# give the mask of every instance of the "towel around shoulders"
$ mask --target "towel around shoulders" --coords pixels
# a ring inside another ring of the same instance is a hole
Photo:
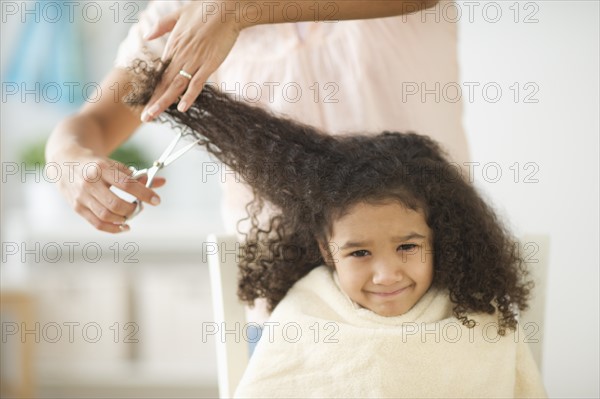
[[[452,314],[452,305],[445,291],[432,289],[408,312],[400,316],[384,317],[356,305],[340,290],[330,269],[321,265],[295,284],[271,315],[236,393],[235,397],[420,397],[546,397],[537,367],[527,346],[525,334],[519,328],[514,332],[509,329],[503,338],[497,334],[497,316],[484,314],[470,315],[478,324],[473,330],[465,327]]]

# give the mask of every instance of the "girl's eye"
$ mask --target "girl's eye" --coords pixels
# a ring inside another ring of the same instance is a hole
[[[403,244],[399,246],[399,249],[403,251],[410,251],[414,250],[417,246],[416,244]]]
[[[359,250],[351,253],[350,256],[355,257],[363,257],[368,255],[370,253],[366,250]]]

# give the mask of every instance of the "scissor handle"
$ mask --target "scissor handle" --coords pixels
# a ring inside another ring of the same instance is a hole
[[[148,175],[150,169],[146,168],[138,170],[135,167],[131,166],[129,168],[132,172],[130,178],[135,179],[137,179],[136,180],[145,175]],[[130,220],[137,215],[143,210],[143,207],[142,202],[137,199],[133,201],[133,204],[136,204],[136,208],[132,214],[128,217],[127,216],[127,220]]]
[[[131,178],[136,180],[143,176],[148,174],[148,168],[141,169],[139,170],[134,167],[135,166],[130,166],[129,169],[132,173],[130,177]]]

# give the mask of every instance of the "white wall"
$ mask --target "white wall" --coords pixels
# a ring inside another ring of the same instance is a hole
[[[551,239],[543,371],[544,380],[551,397],[598,397],[599,350],[598,329],[599,312],[598,285],[599,249],[598,222],[599,58],[599,3],[595,1],[541,1],[517,2],[495,2],[501,7],[502,15],[497,23],[491,23],[495,18],[495,5],[488,6],[486,14],[482,14],[486,2],[479,2],[473,13],[473,22],[469,21],[466,4],[459,3],[463,12],[460,22],[460,54],[463,82],[477,82],[482,85],[474,91],[473,102],[465,101],[465,123],[472,152],[472,160],[481,164],[475,171],[476,183],[492,200],[502,214],[507,215],[516,233],[547,233]],[[495,94],[490,84],[487,100],[480,89],[489,82],[497,83],[502,90],[502,95],[496,103],[491,102]],[[500,166],[502,177],[495,184],[497,166],[489,166],[487,175],[482,174],[483,166],[494,162]],[[515,88],[509,89],[517,81],[522,96],[516,103],[514,98]],[[530,98],[538,103],[526,103],[522,95],[532,93],[535,87],[540,89]],[[526,176],[534,171],[538,183],[525,183]],[[517,179],[510,167],[519,161],[520,174]],[[527,15],[538,22],[523,23]],[[514,21],[516,8],[520,10],[518,22]],[[535,85],[524,87],[529,81]],[[532,162],[525,170],[524,164]]]

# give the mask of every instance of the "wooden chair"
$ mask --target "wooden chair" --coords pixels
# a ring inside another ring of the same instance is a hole
[[[5,349],[8,344],[15,350],[16,359],[12,359],[12,367],[15,367],[13,379],[0,373],[0,397],[23,398],[31,398],[35,396],[34,361],[34,350],[35,338],[30,337],[22,338],[21,331],[9,337],[5,337],[3,332],[3,339],[9,342],[4,342],[0,345],[4,347],[1,354],[5,355],[11,351]],[[9,289],[3,289],[0,295],[0,318],[2,321],[4,331],[4,323],[9,319],[14,321],[17,329],[24,328],[32,329],[34,325],[34,300],[29,292]]]

